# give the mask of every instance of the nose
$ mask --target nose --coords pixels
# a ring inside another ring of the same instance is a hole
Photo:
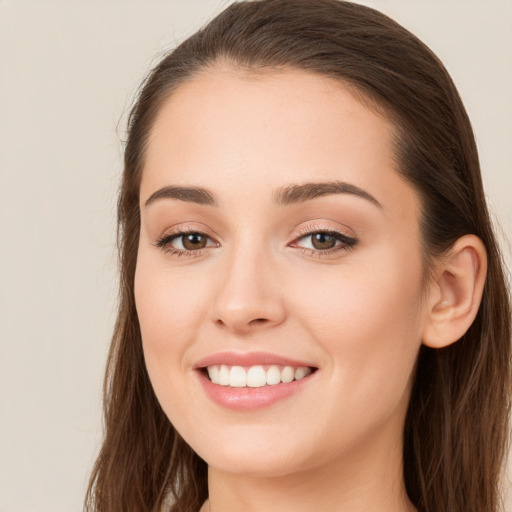
[[[214,302],[212,319],[217,326],[239,335],[244,335],[281,324],[286,316],[283,293],[278,277],[279,271],[268,256],[262,250],[256,254],[248,250],[236,252],[229,261],[225,261],[223,270],[219,272],[217,293]]]

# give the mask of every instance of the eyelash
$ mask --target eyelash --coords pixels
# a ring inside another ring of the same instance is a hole
[[[303,253],[311,256],[322,257],[340,251],[347,251],[353,249],[359,241],[340,232],[328,229],[317,229],[312,230],[308,229],[304,229],[300,231],[300,236],[293,241],[292,244],[316,234],[325,234],[334,237],[337,241],[342,242],[329,249],[321,250],[302,247],[298,247]],[[202,250],[183,250],[172,247],[171,244],[174,240],[189,234],[196,234],[211,239],[208,235],[195,229],[189,229],[185,228],[172,234],[164,235],[158,239],[154,245],[159,248],[167,254],[179,257],[190,257],[199,256]]]

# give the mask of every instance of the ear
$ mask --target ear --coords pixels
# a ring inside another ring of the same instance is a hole
[[[433,278],[429,286],[427,304],[427,317],[423,333],[423,344],[432,348],[441,348],[449,345],[459,340],[467,331],[476,317],[482,297],[487,271],[487,254],[482,241],[476,235],[465,235],[457,240],[448,255],[438,261]]]

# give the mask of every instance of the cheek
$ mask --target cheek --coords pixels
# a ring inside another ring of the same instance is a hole
[[[205,292],[198,283],[193,281],[193,276],[184,272],[177,276],[175,272],[171,273],[163,258],[155,258],[140,250],[135,277],[135,301],[140,326],[145,362],[150,379],[155,392],[164,409],[168,412],[183,407],[181,394],[169,391],[180,385],[179,376],[184,373],[187,350],[192,344],[200,322],[205,315],[201,311],[201,294]]]
[[[175,349],[185,333],[192,333],[203,315],[201,313],[202,295],[204,291],[191,273],[184,272],[180,275],[176,275],[176,272],[170,272],[166,265],[141,255],[137,264],[135,279],[135,301],[144,345],[151,345],[153,350],[168,350],[171,340]]]
[[[364,261],[338,269],[332,269],[301,274],[300,279],[294,278],[295,287],[290,292],[296,308],[301,310],[306,321],[317,326],[324,332],[348,341],[363,336],[365,332],[373,330],[406,330],[416,325],[421,313],[422,280],[421,263],[393,258],[386,258],[382,255],[369,264]]]
[[[301,311],[301,324],[324,349],[332,375],[337,381],[337,387],[348,407],[354,410],[362,403],[383,405],[383,397],[388,397],[387,406],[391,407],[399,402],[407,391],[411,375],[421,343],[422,321],[422,266],[419,258],[397,259],[396,254],[383,252],[379,258],[372,258],[371,265],[362,260],[360,265],[347,266],[336,275],[306,275],[301,282],[302,293],[297,288],[292,296],[297,297],[296,308]]]
[[[135,301],[140,326],[145,363],[153,389],[162,407],[176,428],[180,427],[186,433],[190,428],[182,425],[182,421],[193,416],[195,409],[190,406],[190,390],[184,391],[187,382],[183,380],[184,373],[190,370],[186,367],[187,351],[192,345],[200,323],[205,316],[200,307],[204,301],[204,289],[185,272],[178,276],[175,271],[171,273],[163,258],[155,258],[141,250],[138,257],[135,279]],[[200,418],[191,419],[192,424]]]

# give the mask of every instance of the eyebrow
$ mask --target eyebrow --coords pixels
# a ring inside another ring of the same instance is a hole
[[[332,181],[334,182],[314,183],[310,183],[286,186],[279,189],[275,192],[274,197],[275,202],[280,205],[288,205],[303,202],[327,195],[340,194],[347,194],[356,196],[369,201],[380,208],[383,207],[376,198],[364,190],[352,184],[341,181]]]
[[[166,186],[153,193],[145,202],[145,207],[160,199],[176,199],[187,202],[191,202],[203,205],[216,206],[217,204],[213,195],[213,194],[206,189],[200,187]]]
[[[347,194],[356,196],[366,200],[378,207],[382,208],[381,203],[373,196],[366,191],[352,184],[341,181],[334,181],[332,182],[310,183],[289,185],[276,190],[273,195],[274,202],[280,205],[289,205],[303,202],[324,196],[338,194]],[[145,207],[160,199],[174,199],[203,205],[214,206],[218,205],[213,193],[206,189],[201,187],[191,186],[174,186],[170,185],[162,188],[156,191],[146,200]]]

